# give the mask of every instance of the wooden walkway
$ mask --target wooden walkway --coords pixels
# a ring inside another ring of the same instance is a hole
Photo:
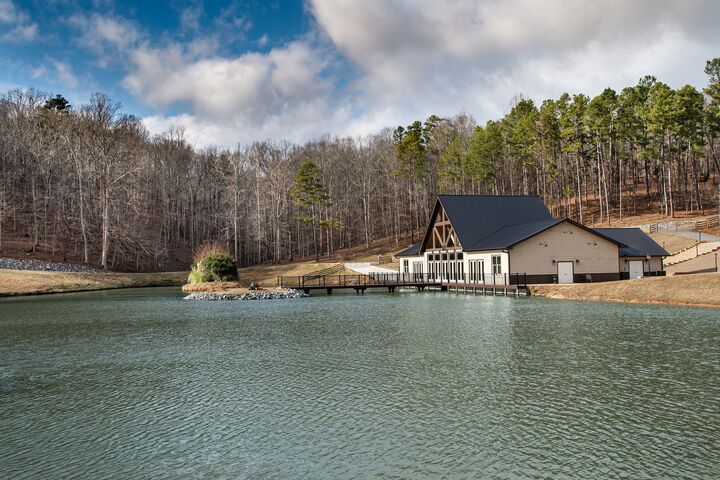
[[[398,288],[414,288],[420,291],[430,288],[450,291],[458,293],[514,296],[529,295],[529,290],[524,280],[524,274],[514,274],[510,277],[517,282],[513,284],[485,284],[462,281],[442,281],[438,279],[430,279],[425,275],[379,274],[371,275],[342,275],[302,276],[277,276],[277,286],[302,290],[309,295],[311,291],[324,290],[330,295],[335,289],[353,289],[358,294],[364,294],[368,288],[381,288],[393,292]]]
[[[488,285],[473,283],[447,283],[445,285],[449,291],[457,293],[473,294],[512,296],[529,296],[530,294],[529,288],[525,285]]]
[[[314,290],[326,290],[329,295],[336,289],[352,289],[362,294],[369,288],[387,288],[389,292],[393,292],[400,287],[416,288],[421,291],[428,287],[442,287],[442,282],[429,279],[423,276],[392,274],[378,274],[374,275],[327,275],[315,277],[289,276],[281,276],[277,278],[277,286],[298,289],[308,294]]]

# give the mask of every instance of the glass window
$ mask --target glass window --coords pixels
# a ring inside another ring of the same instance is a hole
[[[493,255],[491,258],[492,272],[495,276],[496,275],[502,274],[501,260],[501,256],[499,255]]]

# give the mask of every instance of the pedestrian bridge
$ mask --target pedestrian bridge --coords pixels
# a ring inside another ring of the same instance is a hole
[[[337,289],[352,289],[359,294],[364,294],[367,289],[374,288],[386,289],[390,292],[394,292],[398,288],[413,288],[422,291],[428,288],[468,293],[473,293],[514,295],[527,294],[526,274],[519,274],[490,275],[491,280],[483,282],[472,279],[467,276],[460,279],[438,279],[419,274],[379,273],[364,275],[329,275],[281,276],[277,277],[277,285],[280,287],[297,289],[309,294],[313,291],[325,290],[328,295]]]

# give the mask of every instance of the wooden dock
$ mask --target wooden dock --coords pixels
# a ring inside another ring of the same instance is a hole
[[[514,296],[529,295],[529,290],[524,280],[525,274],[514,274],[509,277],[516,283],[505,282],[490,284],[486,284],[464,280],[444,280],[427,278],[427,275],[406,274],[387,274],[359,275],[331,275],[281,276],[277,277],[277,286],[302,290],[307,294],[319,290],[325,290],[327,294],[332,294],[333,290],[340,289],[352,289],[358,294],[364,294],[367,289],[374,288],[386,289],[390,292],[395,292],[397,288],[414,288],[421,292],[428,288],[451,291],[457,293]]]
[[[418,275],[383,274],[369,275],[359,275],[332,275],[310,276],[281,276],[277,278],[277,285],[281,287],[299,289],[308,294],[314,290],[325,290],[330,295],[334,289],[353,289],[356,293],[363,294],[368,288],[386,288],[389,292],[393,292],[400,287],[416,288],[421,291],[429,287],[442,287],[442,283],[438,280],[431,280],[426,277]]]
[[[512,285],[490,285],[471,283],[447,283],[445,285],[448,291],[460,293],[476,295],[480,294],[487,295],[518,296],[529,296],[530,294],[529,288],[525,285],[520,285],[516,284]]]

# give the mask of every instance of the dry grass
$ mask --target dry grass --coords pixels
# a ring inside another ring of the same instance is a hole
[[[178,286],[183,284],[187,277],[187,272],[147,273],[69,273],[11,270],[0,270],[0,296],[7,296],[72,292],[136,287],[159,286]]]
[[[232,257],[232,256],[225,246],[218,242],[205,242],[194,251],[193,262],[198,263],[208,257],[218,255],[222,255]]]
[[[683,249],[691,246],[695,244],[696,240],[671,233],[661,232],[649,234],[649,235],[653,240],[664,248],[671,254],[673,254]]]
[[[666,277],[649,277],[632,280],[587,284],[561,285],[540,285],[531,287],[533,295],[543,296],[552,298],[586,300],[679,305],[705,306],[720,307],[720,274],[716,273],[689,275],[674,275]]]
[[[297,262],[286,264],[253,266],[239,269],[239,282],[223,282],[234,287],[246,286],[253,282],[264,287],[271,287],[277,285],[277,276],[301,276],[312,272],[331,267],[337,264],[333,262]],[[357,273],[349,270],[343,270],[334,275],[357,275]]]

